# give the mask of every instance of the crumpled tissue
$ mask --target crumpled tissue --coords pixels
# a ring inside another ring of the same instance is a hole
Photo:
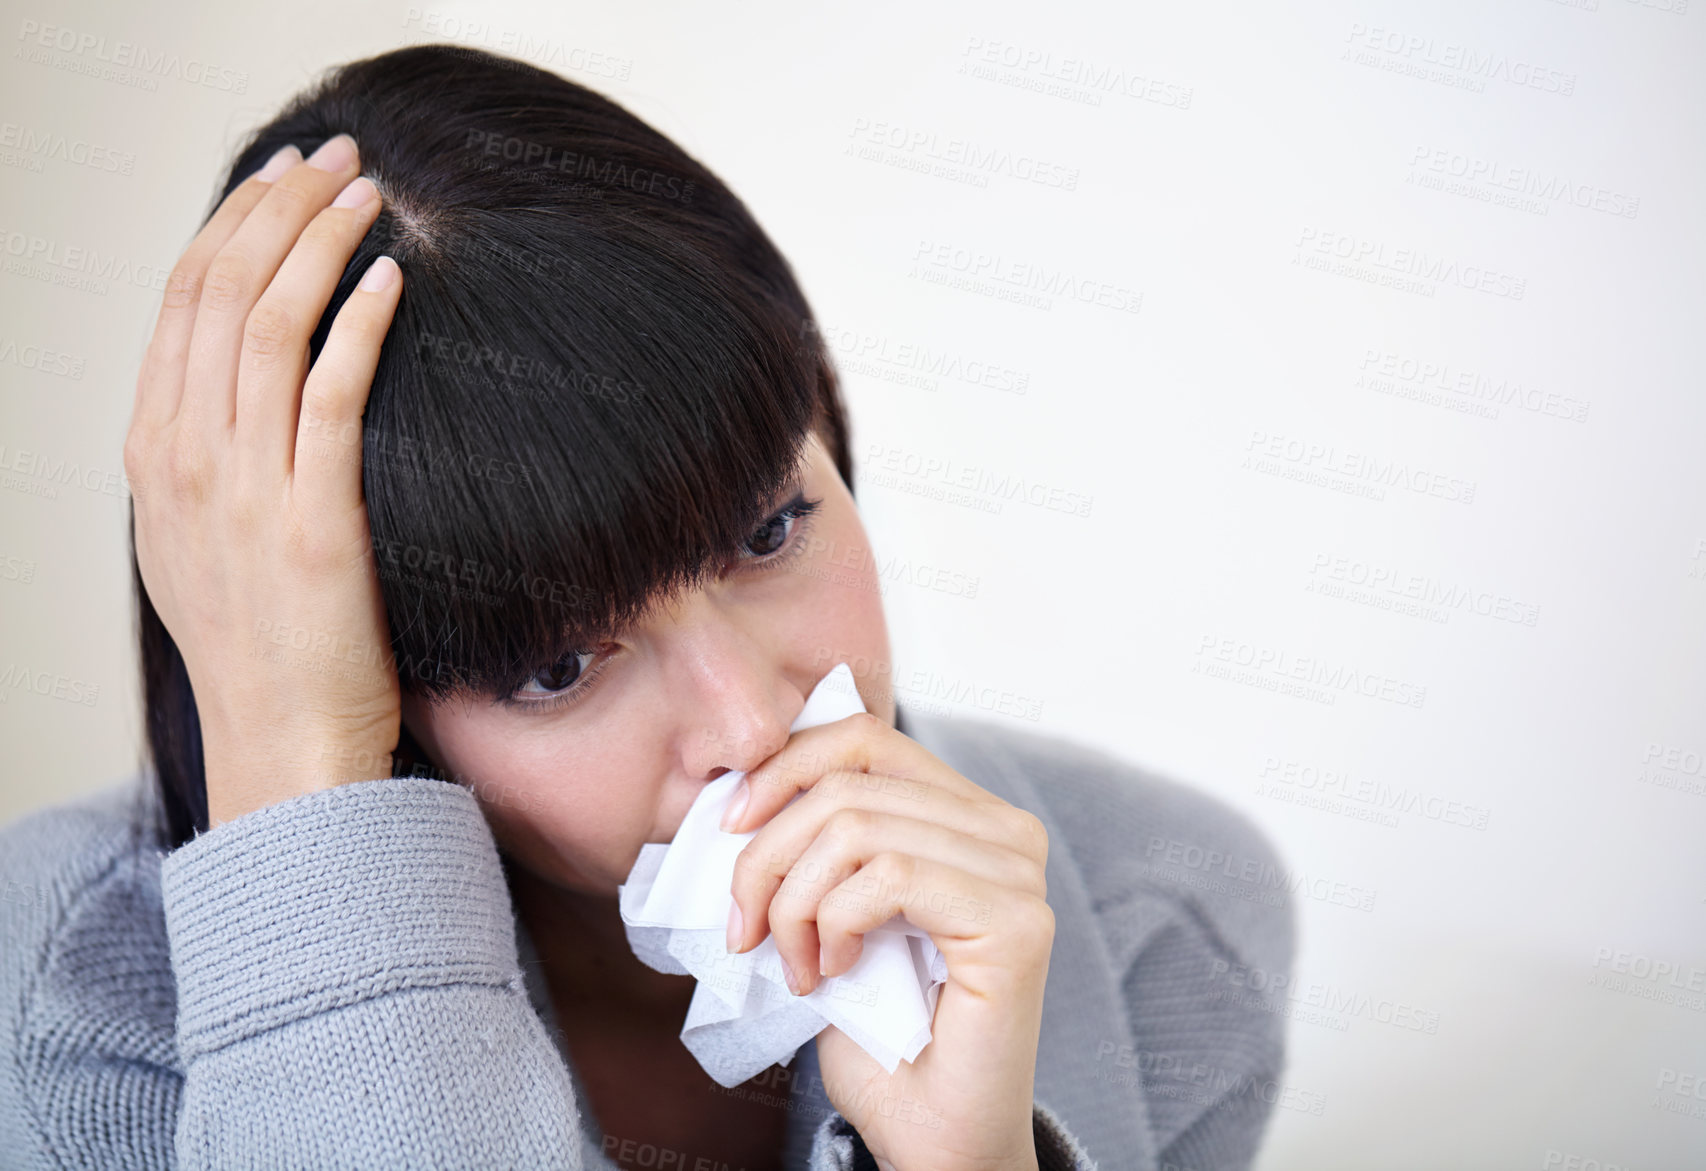
[[[654,971],[696,976],[697,984],[680,1037],[708,1074],[723,1087],[738,1086],[774,1064],[788,1064],[802,1044],[833,1023],[892,1074],[900,1060],[912,1061],[931,1038],[931,1024],[940,989],[947,978],[947,963],[927,933],[898,914],[864,935],[862,956],[845,974],[821,980],[811,994],[797,998],[787,989],[773,935],[743,955],[726,952],[726,929],[736,857],[759,830],[734,835],[720,829],[719,821],[744,772],[729,771],[707,785],[695,800],[670,844],[645,843],[625,883],[619,887],[619,907],[632,951]],[[812,690],[790,733],[865,711],[849,666],[843,661],[826,674]]]

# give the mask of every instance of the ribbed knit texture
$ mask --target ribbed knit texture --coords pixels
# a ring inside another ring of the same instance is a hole
[[[374,779],[288,800],[218,827],[168,854],[141,835],[152,794],[140,777],[0,828],[0,1166],[21,1170],[159,1168],[610,1168],[537,970],[522,971],[515,920],[499,853],[470,791],[427,778]],[[1199,791],[1078,745],[997,723],[903,716],[902,729],[974,783],[1037,814],[1050,830],[1049,900],[1057,919],[1038,1057],[1033,1122],[1041,1171],[1244,1170],[1259,1143],[1284,1061],[1283,1013],[1228,992],[1227,964],[1289,971],[1294,937],[1290,900],[1227,878],[1214,885],[1158,867],[1154,841],[1179,841],[1274,872],[1281,868],[1266,839],[1241,815]],[[788,1160],[796,1171],[847,1171],[871,1165],[862,1141],[809,1076],[791,1093]],[[807,1043],[789,1069],[816,1074],[815,1043]]]
[[[168,920],[170,948],[180,987],[179,1042],[181,1055],[189,1062],[256,1034],[401,990],[470,985],[517,991],[513,920],[499,859],[482,819],[468,816],[469,793],[457,786],[399,778],[371,780],[265,807],[189,842],[162,862],[163,895],[174,911]],[[295,872],[310,881],[263,881]],[[232,939],[232,923],[245,924],[242,937]]]

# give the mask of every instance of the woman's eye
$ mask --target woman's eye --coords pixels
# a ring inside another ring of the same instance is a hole
[[[574,686],[586,676],[591,660],[596,657],[596,651],[576,651],[565,655],[549,667],[537,672],[520,688],[513,694],[521,696],[559,693]],[[527,691],[528,684],[539,684],[540,692]]]
[[[747,548],[755,556],[765,556],[774,552],[785,544],[790,530],[792,519],[779,516],[768,521],[756,531],[749,541]]]
[[[751,535],[745,549],[753,559],[762,559],[773,555],[785,547],[801,520],[812,513],[822,501],[808,501],[798,497],[780,512],[770,518]]]
[[[497,697],[496,702],[517,711],[530,715],[541,715],[561,711],[581,701],[593,692],[600,678],[620,656],[619,648],[609,643],[599,643],[599,649],[584,651],[571,651],[549,666],[537,671],[521,685],[508,693]],[[610,651],[600,659],[600,650]]]

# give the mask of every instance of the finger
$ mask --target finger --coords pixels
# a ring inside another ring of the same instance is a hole
[[[301,394],[307,369],[310,340],[350,259],[380,211],[378,192],[371,180],[359,175],[307,225],[248,317],[239,362],[235,440],[239,464],[245,474],[265,476],[274,482],[289,475],[293,467]]]
[[[1054,915],[1046,900],[937,861],[896,851],[885,851],[868,860],[856,873],[826,894],[819,907],[816,924],[823,954],[823,971],[830,977],[842,975],[855,965],[863,952],[862,936],[898,915],[928,934],[946,959],[955,981],[972,991],[993,995],[1010,991],[1014,981],[1030,978],[1036,970],[1031,958],[1048,953],[1054,934]]]
[[[974,788],[975,796],[962,795],[945,787],[878,774],[838,770],[821,776],[803,797],[780,811],[753,834],[737,857],[730,895],[740,909],[742,928],[737,934],[738,951],[765,938],[763,926],[754,931],[752,924],[768,924],[772,900],[791,868],[834,823],[863,812],[892,814],[906,820],[933,823],[964,838],[1000,848],[1028,861],[1029,867],[1012,879],[1039,894],[1046,893],[1047,830],[1036,816]]]
[[[820,956],[816,919],[822,899],[872,858],[886,852],[898,852],[941,863],[1023,893],[1038,893],[1043,889],[1041,868],[1031,859],[1003,847],[929,821],[871,810],[845,807],[837,810],[803,853],[765,849],[757,852],[747,866],[749,881],[773,891],[756,901],[762,912],[751,921],[767,922],[777,949],[800,980],[799,994],[806,994],[816,985]],[[990,909],[961,904],[936,892],[920,892],[919,897],[939,899],[950,915],[988,922]]]
[[[746,774],[742,784],[746,794],[745,806],[727,830],[738,833],[763,824],[778,810],[787,805],[797,793],[813,786],[825,774],[836,769],[878,772],[906,779],[924,779],[970,796],[985,792],[945,765],[921,745],[870,712],[857,714],[793,733],[784,747]]]
[[[874,774],[838,772],[825,777],[812,793],[831,793],[833,801],[796,801],[754,834],[736,858],[730,896],[741,911],[742,929],[736,934],[737,952],[763,941],[768,925],[770,904],[788,872],[842,810],[885,813],[911,820],[931,822],[964,837],[997,846],[1032,860],[1032,868],[1025,877],[1027,887],[1045,892],[1046,831],[1035,817],[1004,802],[974,800],[947,791]],[[1035,838],[1039,831],[1045,845],[1039,846]]]
[[[200,305],[189,346],[187,374],[179,408],[180,421],[210,445],[227,441],[235,421],[237,368],[248,316],[305,227],[357,174],[359,162],[352,138],[342,133],[322,144],[306,162],[291,167],[267,189],[258,203],[211,260],[201,284]]]
[[[291,490],[309,516],[329,516],[362,505],[361,461],[363,416],[384,340],[392,322],[404,285],[397,262],[383,254],[370,266],[335,317],[325,343],[304,383],[291,470]]]
[[[206,271],[213,257],[225,245],[278,177],[303,157],[292,144],[275,153],[264,166],[231,191],[189,245],[170,274],[136,388],[132,417],[145,431],[160,432],[178,411],[189,347]]]

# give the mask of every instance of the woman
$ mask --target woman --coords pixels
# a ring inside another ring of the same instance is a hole
[[[0,1142],[18,1167],[378,1166],[992,1169],[1247,1166],[1274,1100],[1284,1047],[1278,1007],[1239,994],[1250,971],[1282,976],[1291,961],[1291,918],[1266,839],[1208,797],[1059,740],[996,725],[905,716],[893,699],[881,595],[852,493],[853,469],[835,374],[790,269],[738,199],[680,148],[608,100],[558,76],[481,51],[422,45],[342,66],[294,102],[240,152],[217,207],[176,267],[140,374],[126,450],[152,777],[14,823],[4,853],[8,894],[4,1001],[12,1053],[0,1085]],[[744,953],[773,935],[797,995],[857,962],[862,934],[899,912],[932,935],[949,968],[923,1052],[890,1074],[834,1026],[733,1094],[710,1082],[678,1038],[695,980],[652,971],[629,950],[615,896],[645,842],[669,842],[700,789],[729,769],[749,772],[736,832],[756,831],[735,874],[728,946]],[[866,714],[789,734],[806,695],[838,661],[852,667]],[[1164,865],[1169,854],[1238,861],[1231,883]],[[835,783],[849,772],[906,778],[905,787]]]

